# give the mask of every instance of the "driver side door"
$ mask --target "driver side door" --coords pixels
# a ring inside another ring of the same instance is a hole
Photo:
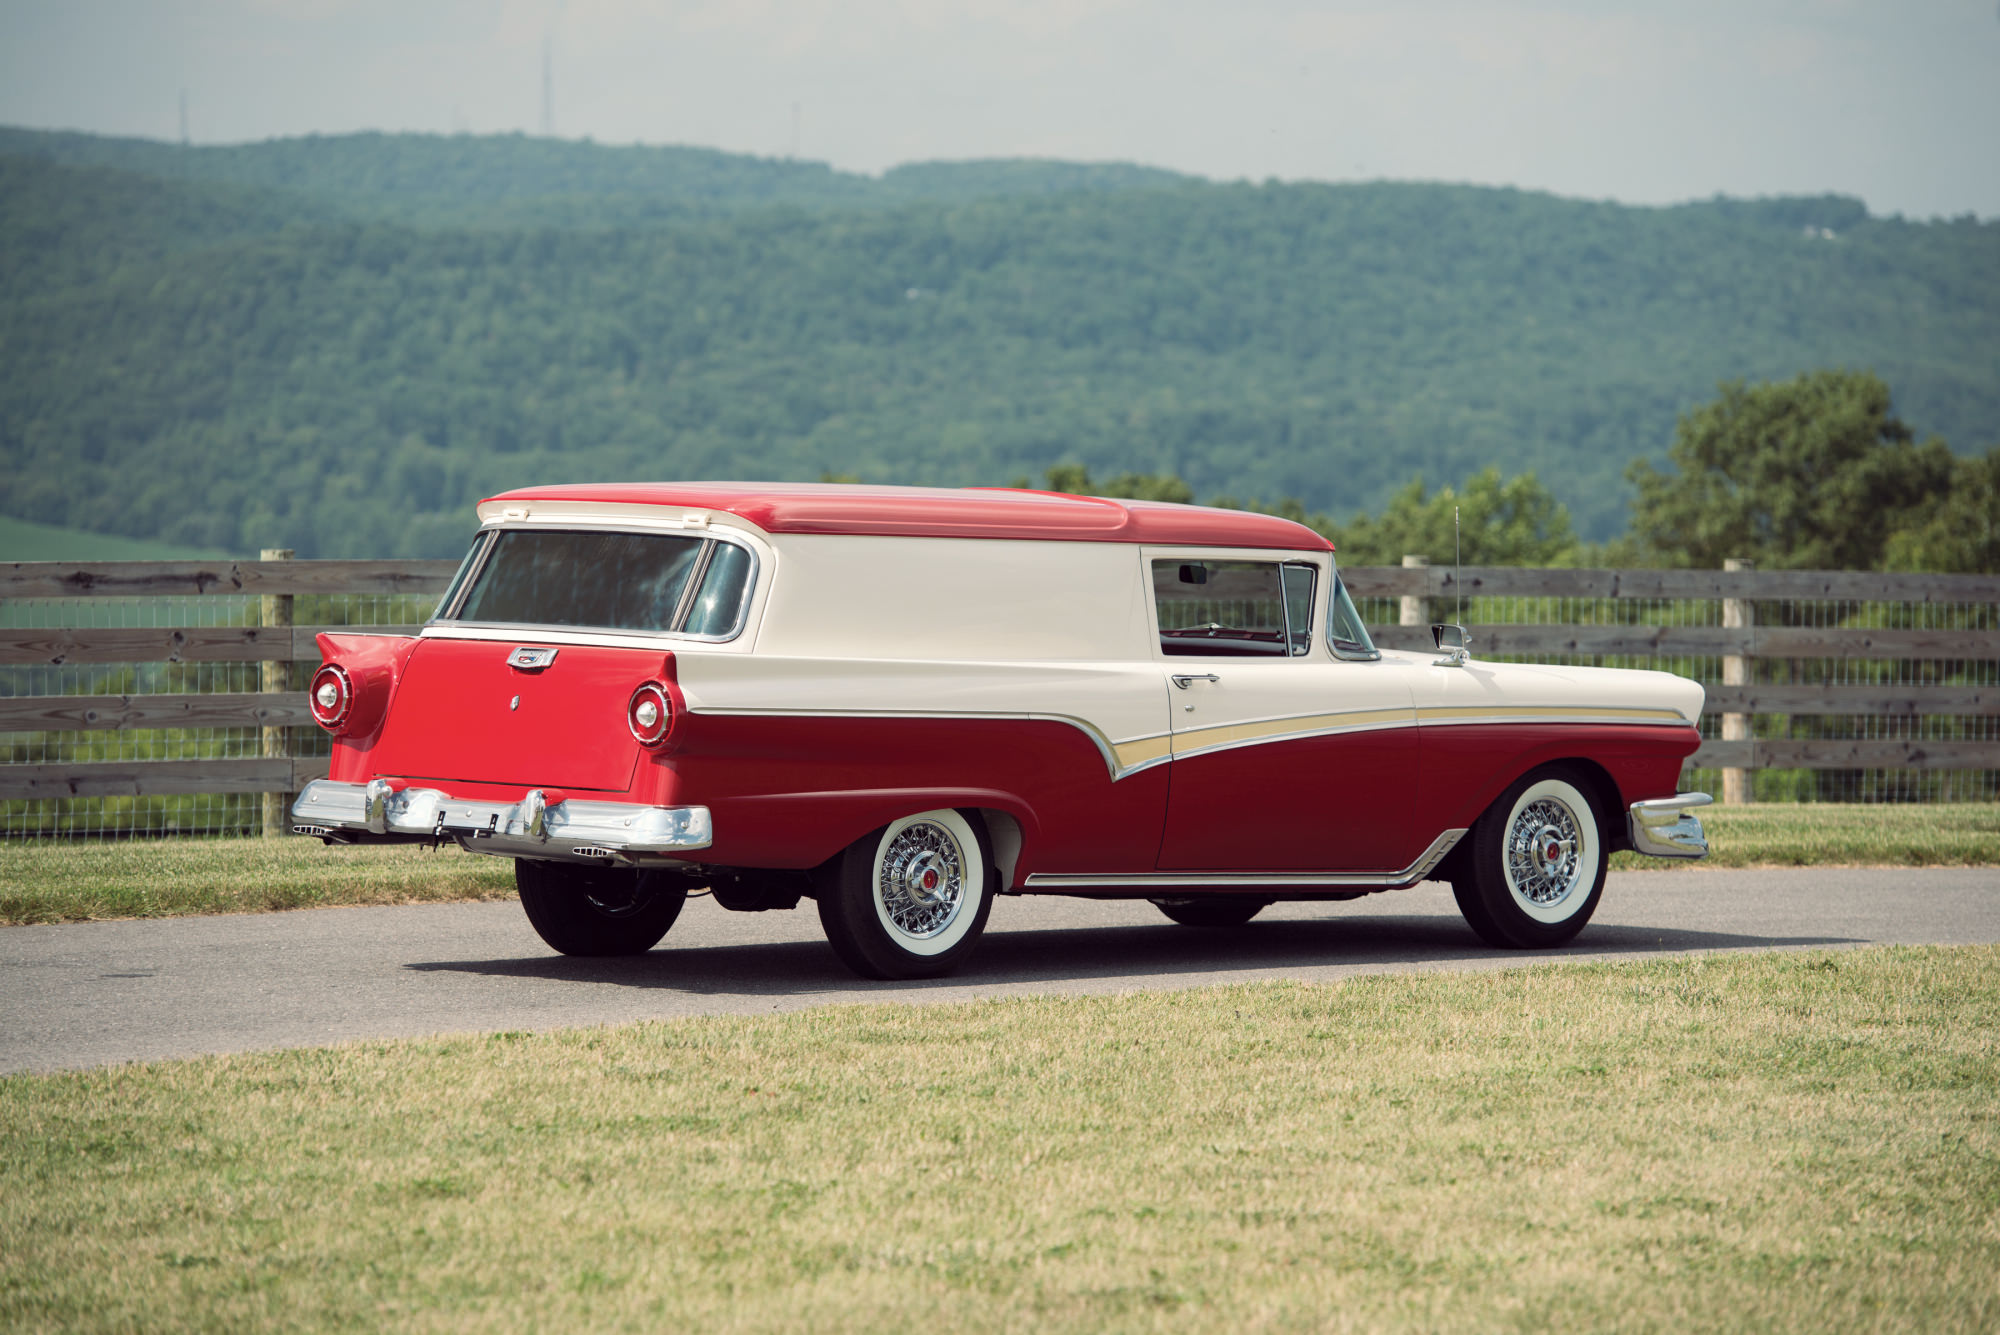
[[[1334,658],[1324,636],[1332,571],[1328,559],[1270,553],[1156,552],[1149,549],[1163,688],[1170,702],[1172,741],[1168,810],[1158,865],[1163,870],[1346,872],[1394,871],[1414,863],[1427,841],[1414,808],[1417,788],[1415,712],[1408,665],[1395,660],[1350,661]]]

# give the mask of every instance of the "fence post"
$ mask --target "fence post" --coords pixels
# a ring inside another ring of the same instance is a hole
[[[288,792],[267,792],[262,794],[262,834],[266,837],[286,834],[288,828],[288,814],[293,795]],[[294,598],[289,593],[261,596],[260,625],[266,628],[283,628],[288,631],[294,625]],[[260,666],[260,690],[266,693],[287,691],[290,683],[290,638],[288,634],[283,641],[286,653],[282,661],[264,660]],[[290,756],[289,732],[285,727],[264,726],[262,730],[262,755],[267,758],[281,758]],[[291,560],[294,555],[294,549],[261,549],[260,560],[267,562]]]
[[[1427,607],[1428,599],[1422,596],[1402,595],[1399,602],[1399,626],[1423,626],[1429,624]],[[1402,567],[1415,569],[1428,567],[1428,557],[1423,555],[1407,554],[1402,557]]]
[[[1722,770],[1722,802],[1731,806],[1750,803],[1749,769],[1729,767]],[[1748,599],[1724,598],[1722,602],[1722,623],[1725,628],[1754,628],[1754,602]],[[1724,655],[1722,662],[1722,684],[1742,686],[1750,684],[1750,655]],[[1721,722],[1723,740],[1738,741],[1751,739],[1750,717],[1742,713],[1724,713]],[[1724,561],[1725,572],[1748,571],[1754,569],[1754,563],[1748,560],[1731,558]]]

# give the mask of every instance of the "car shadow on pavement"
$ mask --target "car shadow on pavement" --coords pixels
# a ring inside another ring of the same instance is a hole
[[[1279,920],[1227,929],[1194,929],[1170,924],[990,931],[955,975],[935,980],[876,982],[857,978],[842,966],[823,942],[799,941],[675,949],[669,942],[640,957],[592,958],[545,955],[505,959],[409,962],[408,969],[670,990],[693,995],[800,996],[828,993],[989,991],[996,987],[1130,978],[1136,983],[1182,974],[1190,985],[1275,974],[1436,966],[1525,965],[1575,959],[1712,951],[1855,945],[1859,939],[1833,936],[1771,936],[1626,925],[1595,925],[1567,947],[1546,951],[1508,951],[1485,946],[1462,922],[1437,917],[1374,916],[1354,919]]]

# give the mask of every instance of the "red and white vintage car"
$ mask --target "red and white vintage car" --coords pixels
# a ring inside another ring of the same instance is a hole
[[[1702,857],[1701,794],[1676,794],[1684,760],[1697,746],[1702,687],[1667,673],[1482,663],[1445,626],[1437,653],[1377,652],[1341,583],[1330,544],[1306,527],[1260,513],[1005,490],[690,483],[540,487],[485,500],[471,553],[419,637],[325,634],[311,708],[335,738],[329,778],[309,785],[293,807],[295,829],[333,841],[452,840],[468,851],[514,857],[523,908],[548,945],[571,954],[643,953],[669,930],[690,890],[706,886],[724,909],[767,910],[813,900],[836,954],[868,977],[944,973],[972,949],[997,893],[1146,898],[1184,925],[1240,925],[1276,899],[1336,899],[1448,879],[1471,927],[1496,946],[1549,947],[1577,934],[1598,904],[1610,851]]]

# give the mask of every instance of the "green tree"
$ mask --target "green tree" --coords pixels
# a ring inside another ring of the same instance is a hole
[[[1077,495],[1095,495],[1109,498],[1151,500],[1187,504],[1194,501],[1193,490],[1178,476],[1170,474],[1157,475],[1128,472],[1099,483],[1092,483],[1087,466],[1079,464],[1056,464],[1045,471],[1046,490]],[[1026,486],[1027,478],[1016,480],[1016,485]]]
[[[1888,538],[1883,565],[1888,569],[1972,573],[2000,573],[2000,446],[1980,457],[1953,460],[1950,484],[1930,504],[1912,512]]]
[[[1727,557],[1750,557],[1762,568],[1871,569],[1882,566],[1891,534],[1938,506],[1951,486],[1955,462],[1942,440],[1915,443],[1911,430],[1891,413],[1890,389],[1877,375],[1823,369],[1777,383],[1723,383],[1719,399],[1680,416],[1669,456],[1675,471],[1665,473],[1640,459],[1627,472],[1639,492],[1634,502],[1633,534],[1649,558],[1674,567],[1718,568]],[[1913,536],[1905,548],[1914,553],[1922,541]]]
[[[1352,565],[1393,565],[1405,555],[1426,555],[1436,565],[1453,561],[1456,543],[1462,547],[1462,559],[1470,564],[1541,566],[1561,564],[1578,546],[1567,509],[1529,472],[1504,480],[1497,468],[1489,468],[1469,479],[1460,491],[1446,485],[1432,494],[1418,477],[1395,494],[1381,516],[1358,514],[1335,533],[1342,562]]]

